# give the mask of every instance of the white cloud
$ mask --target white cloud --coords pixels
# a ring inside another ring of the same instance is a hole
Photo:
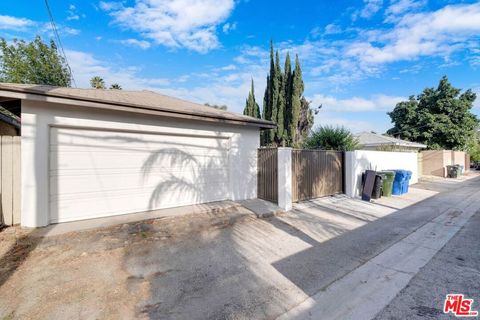
[[[0,15],[0,29],[4,30],[23,31],[27,28],[35,25],[35,22],[31,20],[24,18],[19,18],[11,16],[4,15]]]
[[[120,43],[127,46],[137,47],[142,49],[146,49],[150,48],[151,44],[147,41],[143,40],[139,40],[131,38],[132,39],[129,39],[119,40]]]
[[[68,9],[67,11],[68,15],[66,19],[67,21],[78,20],[80,19],[80,15],[77,10],[76,6],[72,4],[70,4]],[[81,16],[84,18],[86,16],[82,14]]]
[[[74,20],[79,20],[80,18],[80,16],[75,14],[71,14],[73,15],[69,15],[66,19],[69,21]]]
[[[114,10],[121,10],[123,7],[122,2],[114,2],[102,1],[99,3],[99,7],[103,10],[107,11]]]
[[[223,33],[227,34],[231,32],[232,31],[236,30],[237,24],[236,22],[232,23],[227,23],[223,25],[222,29]]]
[[[325,28],[324,34],[328,35],[329,34],[337,34],[342,32],[342,31],[341,27],[337,25],[332,23],[333,24],[328,24]]]
[[[227,65],[221,68],[221,70],[225,71],[229,71],[237,69],[235,68],[237,67],[233,64],[228,64],[230,65]]]
[[[386,17],[385,22],[391,22],[396,20],[398,16],[400,16],[406,12],[409,12],[413,10],[421,8],[425,6],[427,2],[426,0],[393,0],[390,4],[385,11],[385,15]]]
[[[172,0],[168,1],[148,0],[137,0],[134,6],[125,6],[120,2],[101,2],[99,6],[114,18],[114,22],[125,28],[139,33],[143,36],[154,41],[158,44],[173,48],[179,48],[183,47],[197,52],[204,53],[219,46],[219,42],[216,33],[217,26],[226,20],[234,8],[234,0]]]
[[[363,9],[355,11],[352,15],[352,19],[355,20],[359,17],[366,19],[370,18],[373,16],[382,8],[383,4],[383,0],[364,0],[365,5]]]
[[[134,90],[142,90],[146,89],[151,90],[158,90],[170,84],[169,80],[161,78],[146,78],[138,76],[139,68],[135,67],[121,67],[111,63],[97,59],[92,54],[80,51],[69,50],[65,50],[68,61],[73,73],[77,86],[82,87],[90,87],[89,80],[95,76],[99,76],[103,78],[107,84],[118,83],[125,89]]]
[[[412,60],[422,56],[438,56],[446,58],[456,51],[465,47],[467,39],[477,39],[480,31],[480,2],[476,4],[448,6],[433,12],[410,14],[404,15],[396,24],[392,30],[373,34],[368,41],[356,41],[347,48],[346,55],[358,59],[361,63],[372,64],[379,64],[405,60]]]
[[[54,36],[51,30],[51,24],[47,22],[33,21],[29,19],[3,15],[0,15],[0,30],[8,30],[23,33],[43,34],[47,34],[53,38]],[[60,35],[78,35],[80,32],[80,30],[63,25],[57,23],[57,29]],[[13,36],[18,38],[18,35]]]
[[[62,35],[69,36],[74,36],[80,34],[81,31],[78,29],[59,24],[56,25],[58,33],[62,36]],[[50,38],[54,38],[54,33],[53,35],[52,27],[50,23],[42,23],[36,28],[35,32],[37,33],[39,32],[47,34]]]
[[[337,115],[333,115],[329,113],[320,112],[319,114],[315,116],[314,127],[321,126],[335,126],[344,127],[351,131],[354,134],[366,131],[373,131],[382,133],[386,131],[389,127],[385,122],[377,123],[361,120],[353,120],[341,117]]]
[[[338,99],[332,96],[327,96],[319,94],[315,94],[311,99],[314,106],[323,105],[322,110],[329,112],[354,112],[377,111],[385,111],[392,110],[398,102],[406,100],[406,97],[391,96],[380,94],[374,95],[369,98],[355,97],[344,99]]]
[[[474,108],[480,109],[480,87],[475,88],[471,89],[476,93],[476,98],[473,105]]]

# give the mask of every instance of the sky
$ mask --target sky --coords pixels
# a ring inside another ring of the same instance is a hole
[[[275,49],[279,50],[283,66],[286,53],[299,56],[305,84],[305,95],[314,107],[323,106],[315,118],[315,125],[342,125],[354,132],[367,131],[385,132],[391,125],[387,112],[392,110],[396,103],[421,92],[425,87],[435,87],[442,76],[447,75],[454,86],[465,90],[470,88],[479,94],[473,112],[480,116],[480,1],[383,0],[333,1],[320,0],[312,1],[206,0],[128,0],[122,1],[48,0],[77,87],[89,87],[89,79],[95,75],[104,78],[107,84],[118,83],[127,90],[150,90],[200,103],[227,105],[229,111],[242,113],[252,78],[255,83],[256,98],[261,107],[269,65],[269,41],[273,40]],[[0,1],[0,36],[10,41],[14,38],[30,40],[38,34],[45,40],[53,37],[44,0]]]

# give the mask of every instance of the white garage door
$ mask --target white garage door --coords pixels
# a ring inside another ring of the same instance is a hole
[[[64,128],[51,127],[50,136],[50,222],[62,222],[143,211],[171,207],[229,199],[228,162],[229,139],[224,137],[213,137],[190,135],[174,135]]]

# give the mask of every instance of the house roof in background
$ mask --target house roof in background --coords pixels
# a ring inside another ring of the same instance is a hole
[[[354,136],[358,139],[360,145],[365,146],[397,146],[415,148],[426,148],[427,146],[423,144],[395,138],[375,133],[369,132],[362,132]]]
[[[41,85],[0,83],[0,95],[5,97],[9,93],[19,93],[28,95],[26,99],[45,101],[45,97],[59,98],[64,99],[66,104],[74,104],[74,101],[108,105],[108,109],[133,112],[150,111],[147,113],[157,112],[161,115],[200,120],[216,121],[225,123],[249,125],[264,128],[273,128],[276,126],[273,122],[242,115],[237,113],[221,110],[176,98],[156,93],[152,91],[135,91],[100,89],[85,89],[60,87]]]

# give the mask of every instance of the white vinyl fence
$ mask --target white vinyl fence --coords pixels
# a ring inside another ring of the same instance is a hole
[[[345,195],[352,197],[358,197],[361,193],[361,177],[362,173],[369,169],[378,171],[383,170],[403,169],[412,171],[412,177],[409,184],[413,184],[418,182],[418,164],[417,153],[413,152],[394,152],[374,151],[358,150],[345,153]]]
[[[21,153],[20,136],[0,136],[0,172],[1,178],[0,189],[1,195],[0,199],[1,203],[0,208],[0,225],[11,225],[20,223],[21,203]]]

